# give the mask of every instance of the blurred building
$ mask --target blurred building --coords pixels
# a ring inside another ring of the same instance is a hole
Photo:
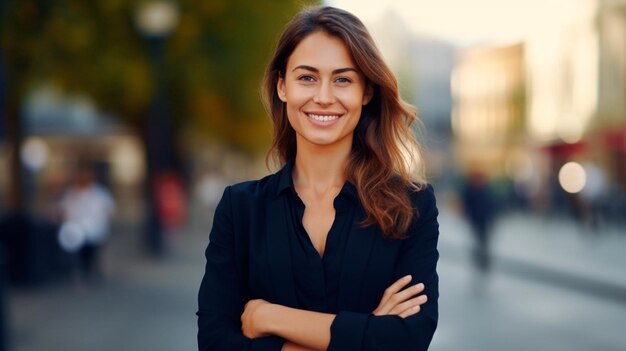
[[[545,160],[542,167],[548,180],[560,176],[559,185],[569,193],[587,193],[594,192],[608,200],[624,201],[626,189],[626,0],[583,0],[573,2],[542,31],[531,35],[527,41],[526,55],[528,86],[528,134],[534,143],[536,156]],[[563,166],[570,162],[585,166],[578,177],[580,186],[568,190],[568,177],[563,176]],[[600,176],[603,184],[597,184]],[[599,189],[592,191],[591,186]]]
[[[568,10],[561,13],[544,31],[531,35],[527,42],[527,54],[525,58],[528,64],[529,98],[528,131],[535,139],[550,145],[564,143],[572,145],[582,141],[591,132],[595,132],[608,126],[626,128],[626,11],[626,0],[588,0],[573,2]]]
[[[468,48],[462,51],[453,75],[452,85],[455,104],[452,121],[455,138],[455,152],[463,169],[478,168],[493,177],[504,176],[523,186],[528,196],[541,195],[540,201],[555,207],[565,204],[577,203],[577,213],[588,211],[589,203],[602,198],[626,202],[626,0],[577,0],[570,3],[557,15],[532,27],[524,42],[510,45],[492,44]]]
[[[390,9],[380,21],[368,25],[382,52],[397,76],[403,98],[417,107],[420,120],[425,130],[421,134],[417,127],[418,139],[428,147],[428,151],[425,155],[429,176],[438,181],[445,181],[445,177],[452,174],[451,150],[450,146],[451,136],[450,120],[452,101],[451,91],[449,82],[455,62],[457,53],[457,48],[445,40],[430,36],[413,34],[399,14]]]
[[[524,47],[522,43],[483,45],[463,50],[459,54],[457,64],[452,77],[452,90],[455,103],[452,116],[452,128],[455,136],[454,151],[462,171],[478,170],[492,177],[503,175],[510,159],[517,156],[523,150],[525,134],[524,130],[525,106],[524,93],[525,89],[524,60]]]

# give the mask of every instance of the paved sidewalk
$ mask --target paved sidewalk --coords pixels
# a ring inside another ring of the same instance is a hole
[[[144,254],[141,244],[141,231],[116,227],[115,234],[105,248],[103,259],[106,278],[102,282],[92,285],[69,281],[37,289],[11,289],[8,295],[11,350],[18,351],[53,350],[74,351],[109,351],[114,350],[153,351],[196,350],[196,296],[204,266],[203,249],[209,236],[199,231],[189,230],[168,238],[170,249],[163,260],[155,260]]]
[[[505,214],[498,220],[493,230],[491,244],[491,250],[494,262],[494,269],[528,278],[579,290],[626,303],[626,232],[615,227],[594,231],[583,227],[570,220],[544,218],[522,213]],[[440,245],[447,248],[454,256],[469,256],[473,242],[467,222],[457,214],[444,208],[439,218],[441,227]]]

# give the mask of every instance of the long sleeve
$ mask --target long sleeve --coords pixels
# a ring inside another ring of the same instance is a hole
[[[230,193],[230,187],[227,187],[216,209],[209,244],[206,250],[206,270],[200,287],[198,299],[198,346],[200,351],[227,351],[280,351],[285,340],[276,336],[272,336],[250,339],[244,336],[241,330],[241,324],[240,317],[243,312],[244,303],[241,291],[240,275],[237,268],[232,208]]]
[[[425,189],[414,195],[412,199],[419,211],[419,217],[413,222],[408,234],[409,238],[403,243],[394,277],[399,278],[407,274],[411,274],[413,278],[412,285],[422,282],[426,285],[424,293],[428,298],[427,303],[423,304],[419,313],[404,319],[396,315],[374,316],[370,314],[340,311],[331,325],[331,340],[328,350],[427,350],[437,326],[438,314],[438,276],[436,272],[436,266],[439,255],[437,248],[437,244],[439,232],[437,218],[438,212],[432,187],[430,185]]]

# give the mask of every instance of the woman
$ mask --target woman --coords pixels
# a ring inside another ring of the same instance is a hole
[[[283,166],[279,172],[261,179],[227,187],[217,208],[206,254],[206,270],[199,293],[199,350],[426,350],[437,326],[438,277],[436,272],[438,228],[436,207],[432,187],[425,184],[422,177],[412,178],[411,165],[419,165],[418,147],[409,126],[417,117],[414,109],[399,98],[396,79],[384,62],[363,24],[349,12],[329,7],[303,9],[285,28],[266,72],[264,84],[265,99],[274,124],[274,137],[271,152]]]

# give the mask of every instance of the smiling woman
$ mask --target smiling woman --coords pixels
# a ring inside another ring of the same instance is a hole
[[[359,19],[347,12],[330,7],[316,7],[303,10],[286,26],[267,69],[264,84],[265,101],[274,124],[274,140],[268,156],[275,156],[283,169],[262,179],[228,186],[217,208],[206,254],[207,264],[199,295],[198,343],[200,350],[427,350],[437,325],[438,311],[437,241],[438,237],[437,211],[432,187],[424,181],[422,168],[414,175],[410,169],[411,161],[420,158],[418,145],[409,127],[417,118],[414,108],[400,100],[396,78],[382,59],[369,34]]]

